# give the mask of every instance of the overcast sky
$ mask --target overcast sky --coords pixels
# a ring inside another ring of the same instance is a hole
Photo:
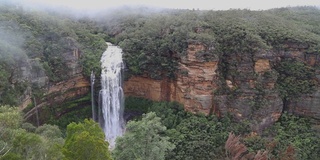
[[[313,6],[320,6],[320,0],[22,0],[29,3],[34,4],[45,4],[71,7],[76,9],[87,10],[92,10],[118,6],[127,5],[143,5],[161,7],[169,8],[190,9],[205,9],[222,10],[226,10],[232,8],[241,9],[262,10],[266,9],[283,7],[292,6],[306,6],[304,5]]]

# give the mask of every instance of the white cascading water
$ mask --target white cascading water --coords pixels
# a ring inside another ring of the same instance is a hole
[[[123,67],[122,54],[122,49],[117,46],[112,45],[111,43],[107,43],[109,48],[103,53],[101,60],[101,65],[102,69],[101,76],[101,88],[99,96],[101,101],[100,101],[103,118],[103,122],[102,120],[101,125],[104,131],[106,139],[109,143],[111,149],[115,146],[115,139],[123,134],[124,129],[123,112],[124,103],[123,102],[123,98],[124,96],[122,86],[122,71]]]

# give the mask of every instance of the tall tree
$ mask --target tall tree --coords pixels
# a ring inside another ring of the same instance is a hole
[[[67,135],[65,143],[62,150],[66,160],[111,160],[110,151],[109,153],[108,147],[109,145],[107,141],[105,141],[104,133],[103,132],[97,123],[91,120],[90,120],[85,119],[83,123],[72,123],[67,126]]]
[[[22,124],[22,118],[20,110],[16,107],[4,106],[0,106],[0,160],[38,160],[42,160],[46,159],[57,160],[62,159],[63,157],[61,150],[63,143],[62,135],[60,130],[57,126],[47,125],[42,126],[36,129],[32,124]],[[37,133],[32,133],[35,131]]]
[[[173,150],[175,146],[169,141],[169,137],[163,136],[163,134],[166,130],[165,126],[161,124],[160,119],[154,112],[152,112],[143,115],[142,121],[130,121],[127,125],[127,130],[123,137],[119,137],[116,141],[116,146],[113,151],[113,155],[115,160],[131,160],[135,159],[144,160],[161,160],[165,159],[166,152]]]

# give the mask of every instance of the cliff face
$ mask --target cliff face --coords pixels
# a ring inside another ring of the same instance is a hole
[[[31,69],[27,71],[29,75],[29,79],[33,85],[43,89],[40,92],[41,99],[37,98],[35,99],[38,107],[41,107],[47,105],[55,104],[59,104],[75,98],[81,97],[88,94],[90,90],[89,88],[90,86],[89,80],[82,75],[82,68],[79,63],[80,56],[77,48],[72,50],[74,51],[62,54],[64,58],[67,62],[68,77],[67,79],[56,83],[49,82],[49,79],[42,68],[35,69],[34,65],[31,65]],[[28,90],[24,96],[22,102],[20,106],[23,109],[33,102],[31,95],[32,93],[31,89]],[[26,117],[31,116],[35,110],[30,110],[26,115]]]
[[[255,53],[236,53],[231,56],[225,55],[219,56],[225,58],[214,58],[207,61],[197,55],[210,50],[203,45],[195,43],[190,43],[187,52],[187,56],[181,59],[179,65],[179,70],[175,81],[166,79],[160,80],[156,80],[146,77],[140,77],[134,76],[125,82],[125,96],[131,96],[142,97],[158,101],[166,100],[167,101],[176,101],[184,104],[186,110],[196,113],[197,112],[208,114],[213,113],[220,115],[232,114],[237,120],[249,120],[252,125],[252,129],[258,132],[269,126],[278,120],[284,110],[290,111],[297,114],[314,118],[319,119],[320,111],[317,106],[320,104],[319,97],[319,89],[312,94],[302,95],[303,101],[291,99],[285,105],[279,91],[276,87],[277,80],[280,74],[275,70],[275,66],[284,59],[295,59],[303,62],[311,66],[318,64],[318,58],[306,53],[304,46],[294,45],[288,45],[286,51],[267,51],[262,50]]]
[[[142,97],[157,101],[176,101],[180,103],[184,104],[186,110],[193,112],[199,112],[208,114],[212,110],[213,93],[213,89],[217,87],[215,83],[216,73],[218,61],[205,62],[195,56],[197,52],[206,50],[205,46],[198,44],[189,44],[186,58],[182,60],[179,64],[179,74],[177,74],[177,79],[174,81],[166,79],[161,80],[157,80],[151,79],[147,77],[140,77],[134,76],[124,83],[124,91],[126,96],[131,96]]]
[[[297,115],[310,117],[315,119],[319,121],[320,119],[320,86],[317,86],[314,92],[309,94],[304,94],[300,97],[296,99],[291,100],[286,103],[288,103],[286,109],[288,112],[293,113]],[[305,54],[299,54],[298,59],[302,60],[315,69],[315,81],[320,82],[320,70],[318,66],[320,65],[320,58],[318,54],[307,53]]]
[[[215,102],[215,106],[220,114],[225,115],[229,113],[239,120],[250,120],[252,129],[258,132],[274,123],[281,115],[283,108],[283,103],[278,91],[276,90],[275,85],[277,78],[277,73],[272,69],[271,65],[277,62],[277,58],[274,53],[268,53],[264,51],[260,51],[256,54],[248,53],[237,53],[230,56],[227,56],[219,62],[222,63],[220,71],[220,75],[224,75],[224,77],[220,77],[220,85],[214,101]]]

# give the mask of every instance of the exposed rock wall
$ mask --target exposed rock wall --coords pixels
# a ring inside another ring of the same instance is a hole
[[[186,110],[196,113],[199,112],[208,114],[213,112],[220,115],[232,114],[237,120],[248,120],[252,123],[251,129],[259,132],[271,125],[279,119],[284,109],[300,115],[308,116],[313,118],[320,119],[319,98],[320,93],[319,90],[312,94],[302,96],[303,101],[290,101],[285,105],[276,86],[277,79],[279,74],[273,67],[283,59],[292,58],[312,66],[318,65],[320,58],[316,55],[311,55],[306,53],[306,46],[291,44],[284,46],[286,51],[266,51],[262,50],[255,53],[234,53],[227,55],[223,55],[225,59],[212,58],[208,61],[201,57],[199,53],[211,51],[203,45],[196,43],[190,43],[187,52],[187,56],[181,59],[179,63],[179,70],[177,74],[177,79],[173,81],[168,79],[156,80],[146,77],[140,77],[134,76],[125,82],[125,86],[124,90],[126,96],[135,96],[142,97],[157,101],[176,101],[184,104]]]
[[[60,104],[69,100],[87,95],[90,91],[90,87],[89,89],[90,84],[88,80],[82,75],[77,75],[65,81],[60,82],[49,87],[48,91],[44,95],[43,99],[39,100],[35,100],[37,101],[37,108],[39,108],[43,107],[47,105],[51,105]],[[32,102],[33,102],[33,99],[29,96],[24,103],[20,106],[22,109]],[[34,108],[25,114],[25,119],[27,119],[33,115],[35,114],[36,108]]]
[[[124,91],[126,96],[130,96],[141,97],[157,101],[163,100],[161,98],[162,91],[161,88],[161,81],[159,80],[154,80],[149,78],[143,77],[139,77],[133,76],[135,77],[131,77],[129,81],[126,81],[124,87]]]
[[[50,95],[55,95],[54,97],[50,96],[50,100],[47,101],[53,101],[57,103],[62,102],[65,100],[70,99],[88,94],[89,92],[89,88],[90,84],[88,80],[83,75],[79,74],[79,75],[73,77],[65,81],[60,82],[49,87],[48,92],[45,94]]]
[[[158,101],[165,100],[172,101],[176,101],[184,104],[186,110],[196,113],[197,112],[208,114],[211,112],[224,115],[228,113],[232,114],[240,120],[254,118],[259,127],[267,123],[271,123],[277,120],[281,114],[282,110],[282,102],[278,94],[274,89],[276,79],[262,77],[265,72],[271,71],[270,61],[263,53],[258,57],[234,57],[228,61],[233,61],[239,66],[229,69],[227,74],[233,72],[238,72],[238,74],[233,76],[228,76],[224,83],[219,85],[220,81],[218,73],[218,67],[219,59],[215,59],[208,62],[196,56],[198,52],[209,51],[203,45],[195,43],[196,44],[189,44],[186,58],[182,59],[179,65],[179,72],[176,81],[168,81],[167,79],[159,80],[155,80],[145,77],[131,77],[125,84],[125,95],[142,97]],[[221,87],[225,87],[231,92],[225,93],[213,93]],[[257,91],[256,85],[261,86],[263,91]],[[163,85],[169,86],[169,89],[164,89]],[[170,98],[165,98],[166,94]]]
[[[293,101],[288,102],[286,110],[289,112],[297,115],[310,117],[315,119],[320,120],[320,88],[318,88],[316,92],[312,94],[306,95],[304,95],[300,98],[296,100],[291,100]]]
[[[287,111],[294,114],[302,116],[310,117],[319,121],[320,119],[320,86],[317,86],[315,91],[313,93],[309,94],[302,95],[302,96],[296,99],[293,99],[287,102],[286,108],[286,112]],[[306,63],[310,66],[314,67],[316,75],[316,80],[319,84],[320,80],[320,70],[319,65],[320,67],[320,55],[318,54],[310,53],[306,53],[301,55],[297,58]]]
[[[67,63],[67,70],[68,78],[62,81],[54,83],[53,82],[49,82],[49,78],[45,75],[44,70],[40,67],[37,69],[31,67],[30,75],[30,79],[33,85],[37,86],[41,89],[40,93],[43,94],[38,98],[34,98],[31,96],[32,92],[30,89],[26,93],[22,102],[20,106],[21,109],[25,109],[29,105],[35,102],[36,106],[27,112],[24,116],[25,120],[36,121],[37,119],[35,118],[36,112],[41,112],[41,115],[44,116],[48,114],[53,114],[51,113],[46,113],[44,108],[47,106],[56,106],[78,98],[83,97],[90,92],[90,80],[82,75],[82,68],[79,63],[80,56],[78,50],[74,48],[72,52],[64,53],[63,55]],[[66,108],[63,112],[67,112],[71,109]],[[46,118],[47,117],[42,117],[42,120]],[[58,114],[63,114],[61,113],[55,113]]]
[[[85,78],[82,74],[82,68],[79,62],[80,54],[78,49],[74,48],[71,52],[67,52],[63,54],[64,59],[66,60],[68,77],[67,79],[56,83],[49,82],[49,79],[41,65],[37,60],[30,60],[30,69],[26,70],[24,75],[27,75],[30,82],[34,85],[42,89],[44,99],[40,100],[36,99],[39,106],[44,105],[57,103],[61,103],[70,99],[71,99],[83,96],[89,93],[89,89],[90,85],[89,79]],[[28,88],[21,101],[20,108],[24,109],[26,107],[31,104],[33,100],[31,96],[32,93],[31,88]]]
[[[213,91],[217,86],[216,82],[217,76],[218,59],[209,62],[205,61],[200,57],[196,54],[202,51],[209,51],[203,45],[195,43],[196,44],[189,44],[187,52],[187,56],[183,59],[181,61],[179,65],[179,69],[180,73],[177,76],[177,81],[171,84],[171,100],[173,100],[181,103],[185,105],[186,110],[193,112],[200,112],[208,114],[212,108],[213,95]]]
[[[177,74],[177,79],[173,81],[167,79],[157,80],[151,79],[147,77],[140,77],[132,76],[129,80],[125,82],[124,91],[126,96],[131,96],[142,97],[157,101],[176,101],[184,104],[186,110],[193,112],[200,112],[208,114],[212,108],[213,89],[217,87],[214,80],[216,76],[217,65],[218,61],[204,62],[195,55],[200,51],[205,51],[206,49],[203,45],[197,44],[189,44],[186,58],[181,61],[179,65],[179,74]]]
[[[248,120],[252,123],[251,129],[258,132],[262,131],[265,128],[276,122],[281,115],[283,108],[283,103],[278,91],[276,90],[275,85],[277,79],[277,75],[272,69],[272,63],[276,62],[277,58],[271,55],[275,53],[268,53],[264,51],[260,51],[256,54],[250,53],[234,53],[226,55],[219,63],[222,63],[219,72],[221,76],[220,81],[219,92],[217,92],[214,99],[215,107],[222,115],[230,114],[238,120]]]

